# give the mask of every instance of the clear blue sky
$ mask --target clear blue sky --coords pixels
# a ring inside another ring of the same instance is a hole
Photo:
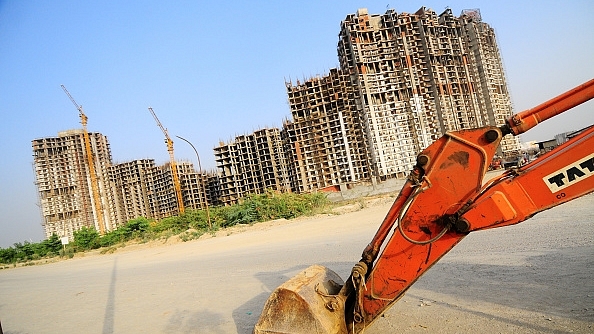
[[[244,1],[54,1],[0,0],[0,154],[0,248],[26,240],[39,241],[44,239],[34,180],[31,139],[57,136],[58,131],[80,128],[78,113],[60,87],[63,83],[89,116],[88,130],[102,133],[109,137],[114,163],[152,157],[159,165],[169,160],[162,134],[147,109],[151,105],[172,136],[178,135],[187,138],[198,148],[204,169],[215,169],[213,149],[218,143],[265,126],[281,126],[283,119],[290,116],[284,82],[327,73],[328,69],[338,66],[336,47],[341,20],[359,8],[368,8],[370,13],[383,14],[388,7],[400,12],[414,12],[422,6],[433,8],[439,15],[448,5],[457,16],[464,9],[479,8],[483,17],[496,31],[516,112],[532,107],[594,77],[594,3],[590,0],[574,1]],[[594,124],[594,102],[589,102],[570,114],[540,126],[522,137],[523,141],[548,139],[556,134]],[[176,159],[195,161],[195,155],[186,143],[177,139],[175,149]]]

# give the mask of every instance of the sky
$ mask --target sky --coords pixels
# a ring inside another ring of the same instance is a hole
[[[174,137],[181,136],[192,142],[199,152],[203,169],[215,170],[213,148],[240,135],[265,127],[280,127],[284,118],[291,118],[284,83],[321,75],[338,66],[337,45],[341,20],[361,8],[368,8],[370,14],[383,14],[389,8],[401,12],[413,13],[423,6],[433,9],[439,14],[449,7],[457,16],[465,9],[480,9],[483,21],[495,28],[515,112],[533,107],[594,77],[594,4],[591,0],[543,1],[354,1],[350,0],[324,1],[178,1],[56,0],[52,1],[0,0],[0,247],[5,248],[22,241],[40,242],[44,237],[34,175],[31,140],[57,136],[59,131],[81,128],[78,112],[60,86],[64,85],[88,117],[88,131],[105,134],[109,140],[114,163],[150,158],[160,165],[169,160],[163,135],[148,110],[151,106],[174,140],[176,160],[196,162],[194,151],[188,144]],[[546,140],[559,133],[579,129],[594,123],[594,102],[590,102],[540,125],[521,137],[522,141]]]

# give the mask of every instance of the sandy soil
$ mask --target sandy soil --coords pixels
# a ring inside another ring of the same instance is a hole
[[[173,239],[120,248],[111,254],[87,253],[84,257],[43,265],[0,270],[0,320],[5,333],[250,333],[270,292],[301,270],[314,263],[325,265],[345,278],[378,227],[393,199],[388,196],[358,201],[336,210],[338,214],[328,214],[288,221],[281,220],[230,229],[188,243]],[[594,333],[594,229],[593,218],[594,194],[580,199],[542,213],[519,225],[470,234],[415,284],[399,302],[367,329],[364,333]]]

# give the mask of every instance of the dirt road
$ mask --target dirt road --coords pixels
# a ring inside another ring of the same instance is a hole
[[[6,333],[250,333],[270,292],[283,282],[311,264],[318,263],[331,268],[345,279],[386,213],[391,202],[377,201],[357,212],[280,222],[263,223],[214,238],[161,246],[126,247],[113,254],[88,256],[51,264],[0,270],[0,320]],[[593,222],[594,194],[537,215],[527,222],[515,226],[472,233],[416,283],[398,303],[364,333],[594,333],[594,226]]]

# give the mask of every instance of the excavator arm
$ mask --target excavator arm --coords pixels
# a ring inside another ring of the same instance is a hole
[[[509,171],[485,183],[483,178],[503,136],[508,134],[519,135],[541,122],[576,106],[594,97],[594,79],[536,107],[512,116],[503,127],[486,127],[447,133],[420,153],[417,157],[417,162],[401,191],[369,245],[364,249],[361,260],[354,266],[350,276],[344,283],[332,270],[319,266],[311,266],[284,284],[272,293],[254,330],[255,333],[360,333],[402,296],[408,288],[470,232],[519,223],[542,211],[594,191],[594,139],[594,127],[590,127],[569,141],[526,165]]]

